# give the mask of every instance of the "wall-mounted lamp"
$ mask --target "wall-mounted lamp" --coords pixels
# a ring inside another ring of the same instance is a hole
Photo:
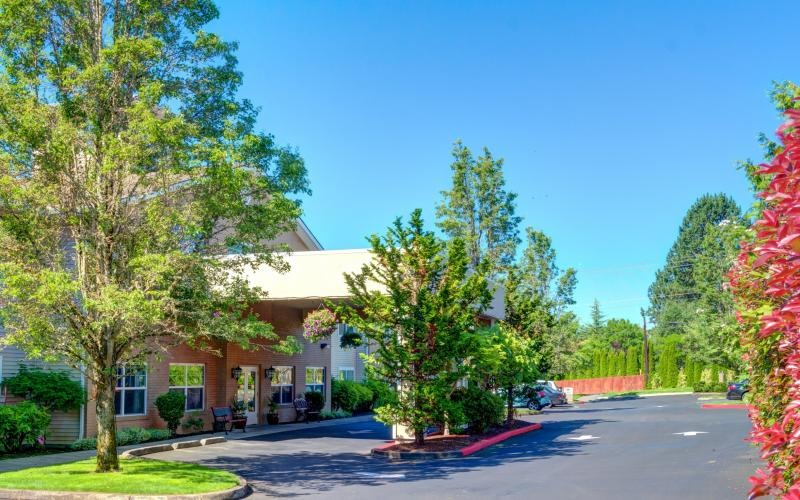
[[[237,379],[241,376],[242,372],[242,368],[238,366],[231,369],[231,374],[233,379]]]
[[[266,379],[271,380],[273,377],[275,373],[275,368],[273,367],[268,367],[270,368],[266,368],[264,372],[265,376]]]
[[[320,346],[321,349],[325,349],[328,345],[327,343],[321,343]]]

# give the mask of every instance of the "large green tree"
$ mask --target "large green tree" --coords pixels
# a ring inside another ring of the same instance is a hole
[[[677,239],[669,251],[664,265],[658,272],[648,291],[650,302],[650,314],[661,334],[678,333],[685,331],[687,321],[686,314],[690,315],[701,295],[696,278],[696,268],[698,257],[704,251],[710,251],[705,235],[715,226],[728,223],[739,223],[742,219],[741,210],[734,200],[723,194],[708,194],[699,198],[688,210],[679,228]],[[723,283],[725,272],[715,275],[716,283]]]
[[[98,420],[97,471],[119,469],[116,450],[114,392],[119,365],[140,363],[176,343],[212,350],[217,339],[249,346],[252,339],[266,339],[283,352],[295,352],[297,343],[279,340],[271,327],[248,312],[247,304],[262,295],[237,276],[244,266],[263,263],[282,266],[268,241],[294,226],[301,209],[291,194],[307,191],[305,166],[294,150],[278,147],[271,136],[255,131],[256,109],[235,96],[243,77],[236,69],[235,46],[202,28],[219,14],[212,1],[0,0],[0,211],[0,293],[7,342],[18,344],[32,356],[61,359],[84,369],[93,386]],[[220,258],[234,247],[238,255]]]
[[[574,303],[573,296],[577,281],[576,272],[572,267],[562,271],[556,264],[556,253],[548,236],[531,228],[526,228],[526,246],[519,260],[510,266],[505,283],[506,302],[504,323],[523,338],[530,342],[539,354],[540,362],[538,368],[541,373],[550,373],[553,367],[555,329],[568,306]]]
[[[338,314],[347,324],[351,325],[377,347],[367,359],[373,377],[399,388],[397,398],[377,410],[378,418],[385,423],[399,423],[414,430],[416,444],[424,444],[425,428],[432,422],[450,423],[452,409],[450,397],[457,384],[471,369],[469,361],[479,347],[478,316],[488,306],[491,295],[486,277],[487,265],[483,262],[473,269],[463,240],[456,238],[446,243],[424,227],[421,211],[415,210],[406,225],[398,218],[382,237],[373,234],[369,239],[373,258],[359,273],[344,275],[351,297],[350,304],[338,308]]]
[[[449,238],[459,238],[464,240],[471,266],[477,267],[482,260],[488,260],[493,275],[501,272],[503,268],[513,262],[519,240],[519,225],[521,218],[516,215],[515,193],[507,191],[503,171],[503,160],[494,158],[490,151],[484,147],[482,155],[475,158],[470,150],[459,141],[453,146],[452,184],[450,189],[442,192],[443,199],[437,207],[438,226]]]

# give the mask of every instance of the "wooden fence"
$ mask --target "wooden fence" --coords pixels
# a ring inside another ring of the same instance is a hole
[[[568,380],[556,381],[557,385],[562,388],[569,387],[573,387],[573,393],[582,395],[591,394],[599,394],[609,392],[623,392],[640,390],[644,389],[644,375],[631,375],[627,376],[618,376],[598,378]]]

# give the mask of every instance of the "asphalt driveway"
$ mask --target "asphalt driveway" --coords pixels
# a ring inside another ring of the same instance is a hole
[[[654,398],[597,402],[569,408],[549,409],[545,414],[527,419],[544,423],[544,429],[515,438],[467,458],[420,462],[392,462],[368,456],[369,449],[389,438],[388,429],[376,422],[357,422],[323,428],[310,424],[303,430],[254,437],[201,448],[190,448],[150,456],[156,458],[191,461],[228,469],[247,478],[255,488],[255,498],[270,496],[305,496],[335,498],[515,498],[539,497],[543,498],[650,499],[672,498],[693,499],[725,499],[746,498],[747,478],[759,465],[756,450],[745,442],[750,425],[744,410],[701,410],[695,396],[666,396]]]

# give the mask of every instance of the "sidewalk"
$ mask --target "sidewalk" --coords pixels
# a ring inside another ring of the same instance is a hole
[[[226,435],[222,433],[208,433],[154,442],[117,447],[119,453],[132,449],[153,444],[168,444],[176,442],[223,436],[229,440],[237,440],[250,437],[288,432],[307,429],[318,429],[322,427],[328,427],[373,420],[373,414],[360,416],[322,421],[318,422],[283,424],[275,426],[263,425],[248,427],[247,432],[236,431],[230,432]],[[57,453],[11,459],[0,460],[0,473],[33,467],[54,465],[86,459],[95,456],[95,450],[84,450],[71,452]]]

